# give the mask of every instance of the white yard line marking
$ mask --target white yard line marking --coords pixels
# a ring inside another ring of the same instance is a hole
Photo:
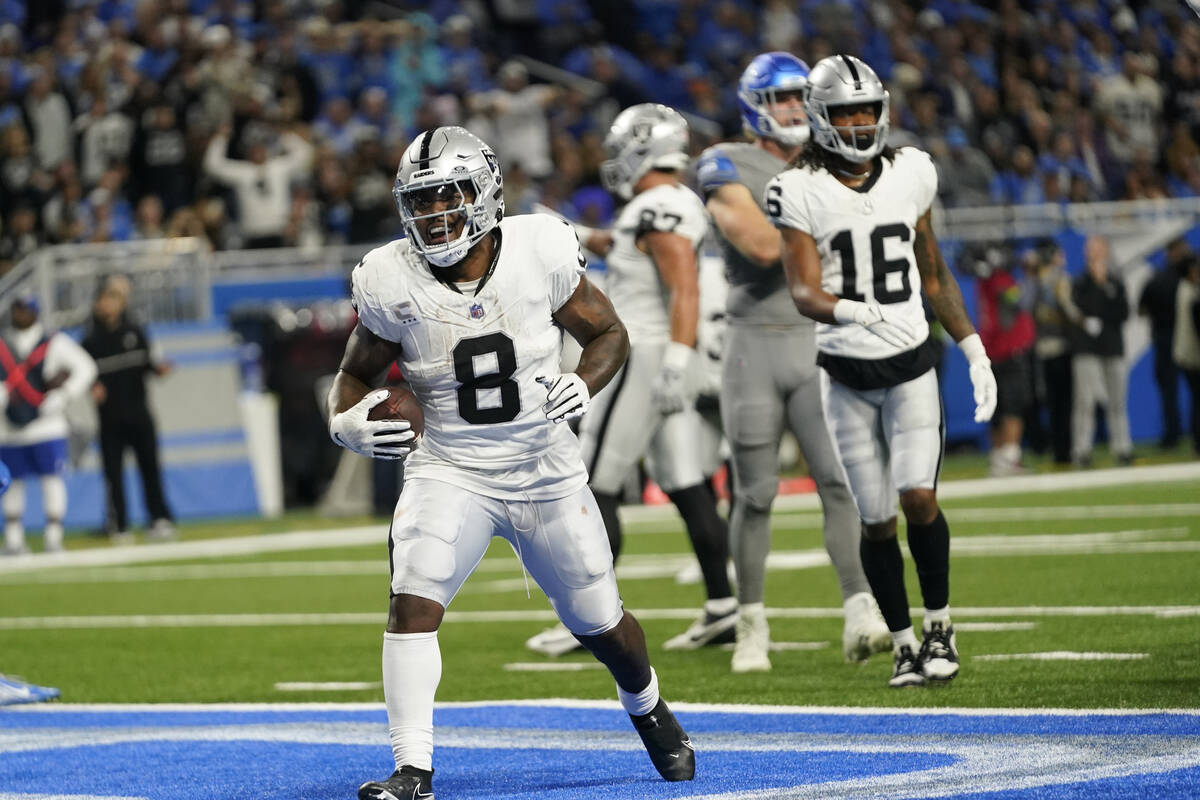
[[[562,661],[548,661],[546,662],[514,662],[504,664],[503,670],[513,672],[570,672],[605,669],[603,665],[595,661],[582,662]]]
[[[770,641],[768,644],[768,650],[781,652],[788,651],[812,651],[824,649],[829,647],[830,643],[825,641],[811,642],[800,642]],[[728,643],[720,646],[720,649],[727,651],[733,651],[735,646],[734,643]]]
[[[122,628],[261,627],[284,626],[361,625],[383,625],[386,621],[386,610],[376,612],[354,613],[290,614],[102,615],[36,616],[0,617],[0,630],[34,630]],[[956,618],[1002,617],[1150,616],[1164,618],[1200,616],[1200,606],[1044,606],[972,607],[954,607]],[[445,621],[454,623],[553,622],[558,619],[551,609],[496,611],[447,611]],[[842,619],[843,611],[840,607],[808,608],[767,608],[767,617],[777,619]],[[692,620],[696,613],[694,608],[635,609],[638,617],[645,620]]]
[[[26,585],[263,578],[326,577],[367,575],[384,576],[388,567],[383,559],[329,561],[296,561],[155,566],[121,566],[0,574],[0,585]],[[954,556],[1100,554],[1200,552],[1200,541],[1186,539],[1189,529],[1182,527],[1059,534],[960,536],[951,539]],[[675,576],[679,570],[695,564],[692,554],[628,555],[616,569],[619,580],[656,579]],[[517,560],[506,555],[487,557],[475,572],[486,574],[510,573],[515,577],[488,581],[472,580],[465,585],[466,593],[493,593],[525,591],[526,583]],[[823,567],[831,563],[823,547],[806,550],[776,551],[768,555],[767,568],[773,570],[797,570]]]
[[[383,687],[381,681],[372,681],[370,682],[278,682],[274,684],[274,689],[278,691],[350,691],[369,690]]]
[[[1056,506],[960,508],[946,509],[951,523],[980,523],[1079,520],[1182,517],[1200,520],[1200,503],[1176,503],[1172,504],[1108,504],[1085,506]],[[823,515],[819,512],[777,512],[772,515],[772,526],[778,528],[819,528],[823,523]]]
[[[384,544],[387,534],[386,521],[374,525],[125,547],[95,548],[48,555],[41,553],[0,558],[0,574],[59,567],[90,567],[257,554]],[[940,499],[988,497],[1017,493],[1037,493],[1112,486],[1124,486],[1200,479],[1200,462],[1069,473],[941,482],[938,491]],[[672,505],[658,506],[627,506],[621,508],[621,519],[632,524],[670,522],[674,531],[680,518]],[[813,494],[779,496],[773,507],[776,512],[820,511],[819,497]]]
[[[1054,661],[1095,661],[1112,660],[1119,661],[1144,659],[1151,657],[1146,653],[1093,652],[1059,651],[1000,654],[983,654],[970,656],[971,660],[994,661],[1025,660]]]
[[[1037,626],[1037,622],[1027,621],[1025,622],[955,622],[954,627],[957,632],[991,632],[1024,631],[1032,630]]]

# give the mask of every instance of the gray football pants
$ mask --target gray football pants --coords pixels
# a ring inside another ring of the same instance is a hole
[[[731,545],[737,576],[737,593],[742,604],[763,602],[767,554],[770,548],[770,510],[778,490],[778,448],[785,422],[797,439],[818,491],[824,512],[824,544],[837,573],[843,597],[870,590],[859,558],[860,518],[843,469],[839,461],[823,414],[813,327],[750,326],[733,323],[728,328],[721,397],[722,420],[732,452],[735,503],[730,522]]]
[[[1129,455],[1132,451],[1132,445],[1126,399],[1128,373],[1123,357],[1104,357],[1088,354],[1075,354],[1072,359],[1073,393],[1072,432],[1072,455],[1077,462],[1091,456],[1095,431],[1095,408],[1098,403],[1104,407],[1109,433],[1111,449],[1114,455]]]

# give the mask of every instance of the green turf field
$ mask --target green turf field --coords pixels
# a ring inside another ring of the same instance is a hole
[[[953,537],[951,589],[964,670],[948,689],[896,691],[885,687],[891,664],[879,655],[864,665],[842,663],[840,603],[832,567],[814,563],[822,552],[819,512],[803,510],[777,512],[767,593],[774,641],[794,644],[771,655],[775,670],[766,675],[732,675],[727,651],[663,652],[660,643],[685,627],[703,599],[701,586],[676,584],[674,573],[688,562],[686,536],[671,515],[629,524],[620,585],[627,607],[641,617],[665,696],[677,701],[808,705],[1105,708],[1200,708],[1200,490],[1196,481],[1138,484],[1139,468],[1118,486],[945,500]],[[0,565],[0,671],[61,688],[64,702],[246,702],[379,701],[380,639],[387,601],[386,523],[330,521],[295,514],[282,522],[184,525],[183,545],[217,539],[220,550],[246,537],[326,527],[321,546],[232,556],[192,554],[144,563],[15,570]],[[535,585],[527,598],[521,569],[507,544],[498,540],[453,605],[440,635],[444,666],[439,700],[615,696],[611,679],[599,670],[514,672],[507,665],[546,661],[524,649],[523,641],[549,623],[549,605]],[[281,691],[278,682],[367,682],[364,689]],[[1096,660],[1034,660],[1012,657],[1064,651]],[[169,556],[176,545],[138,545],[130,553]],[[72,554],[97,548],[97,541],[72,541]],[[909,596],[919,608],[916,578],[909,563]],[[591,659],[579,653],[560,660],[584,666]]]

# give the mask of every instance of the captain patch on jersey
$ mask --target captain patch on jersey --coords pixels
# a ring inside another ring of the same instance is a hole
[[[893,159],[879,157],[875,170],[861,187],[849,188],[826,170],[792,168],[771,179],[764,193],[764,206],[774,225],[807,232],[815,239],[822,262],[822,289],[841,298],[864,302],[874,301],[900,310],[924,341],[929,334],[920,292],[921,284],[913,249],[916,223],[929,210],[937,191],[937,172],[928,154],[913,148],[898,149]],[[817,322],[817,349],[830,355],[864,359],[883,359],[903,352],[860,325],[834,325]]]

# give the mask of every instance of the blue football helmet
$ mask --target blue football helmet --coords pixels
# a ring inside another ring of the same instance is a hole
[[[773,139],[785,145],[793,146],[805,143],[809,137],[809,126],[802,108],[797,108],[793,124],[788,125],[782,124],[771,115],[770,108],[777,100],[777,92],[801,92],[807,84],[810,69],[805,62],[787,52],[775,51],[762,54],[754,58],[747,67],[739,80],[737,96],[745,124],[749,131],[758,136]]]

